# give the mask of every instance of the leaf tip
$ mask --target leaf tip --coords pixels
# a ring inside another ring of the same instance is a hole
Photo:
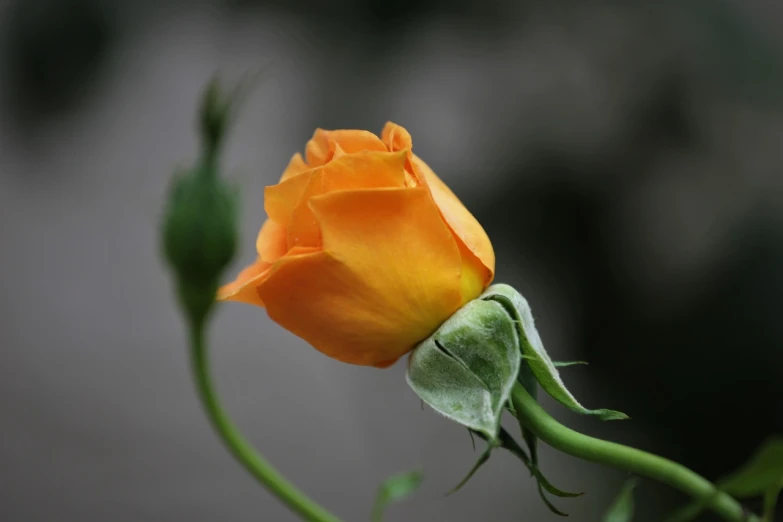
[[[596,415],[603,421],[622,420],[628,420],[631,418],[626,414],[618,411],[612,410],[597,410],[593,413]]]
[[[379,522],[382,520],[384,511],[391,503],[400,501],[411,494],[419,488],[424,478],[424,473],[420,470],[414,470],[393,475],[386,480],[379,486],[374,506],[371,515],[372,522]]]

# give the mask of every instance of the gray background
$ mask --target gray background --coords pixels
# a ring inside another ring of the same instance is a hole
[[[783,360],[780,349],[778,252],[781,193],[781,120],[776,106],[778,7],[774,1],[721,5],[731,26],[715,29],[699,3],[665,4],[486,2],[371,4],[322,5],[314,2],[221,4],[37,2],[3,4],[0,131],[0,521],[285,521],[292,517],[232,461],[205,421],[190,378],[184,330],[159,253],[158,222],[170,174],[195,158],[194,115],[201,89],[216,70],[234,78],[249,68],[267,67],[264,79],[243,113],[224,159],[226,176],[242,185],[242,250],[226,279],[254,257],[254,238],[263,219],[263,186],[275,183],[293,151],[301,151],[314,128],[364,128],[379,132],[387,119],[408,127],[416,150],[484,222],[498,253],[497,281],[512,283],[530,299],[546,344],[557,359],[588,358],[594,365],[566,370],[565,379],[587,406],[622,408],[634,421],[605,424],[571,415],[545,399],[554,416],[584,431],[680,457],[712,478],[736,467],[767,434],[781,430],[777,391]],[[301,488],[346,520],[367,520],[377,484],[393,472],[422,468],[427,482],[413,498],[391,509],[388,521],[555,521],[544,508],[521,464],[498,452],[460,493],[444,497],[476,459],[467,432],[425,409],[404,382],[404,363],[383,371],[334,363],[271,322],[259,308],[222,304],[211,329],[215,375],[227,408],[257,447]],[[576,521],[597,521],[626,476],[542,448],[542,458],[551,480],[563,488],[589,491],[582,499],[557,502]],[[639,491],[640,520],[651,520],[681,500],[648,483]],[[706,324],[704,332],[718,331],[735,320],[742,326],[725,346],[681,325]],[[737,304],[725,312],[691,320],[713,302]],[[763,244],[758,264],[741,256]],[[726,427],[745,413],[748,429]],[[730,280],[735,293],[714,293]],[[735,402],[718,405],[724,392]]]

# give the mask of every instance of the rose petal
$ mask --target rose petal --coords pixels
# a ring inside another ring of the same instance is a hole
[[[490,241],[480,224],[455,195],[438,177],[427,164],[415,155],[411,153],[410,158],[413,173],[421,184],[428,186],[445,220],[466,248],[462,249],[464,257],[467,257],[466,269],[470,272],[465,279],[465,295],[472,295],[476,277],[483,280],[484,287],[493,279],[495,267],[495,255]],[[412,138],[406,129],[392,122],[387,122],[382,132],[382,140],[390,151],[412,149]],[[480,273],[477,277],[474,272]]]
[[[223,286],[218,290],[216,298],[221,301],[233,301],[242,302],[259,306],[265,306],[257,292],[256,288],[261,280],[262,280],[269,274],[270,264],[264,262],[259,259],[253,264],[243,269],[234,281]]]
[[[259,258],[256,262],[242,270],[234,281],[223,286],[218,290],[216,299],[222,301],[238,301],[263,307],[265,306],[257,290],[257,288],[265,279],[271,275],[273,264],[264,262]],[[291,256],[296,256],[313,253],[318,251],[318,249],[310,248],[301,248],[297,247],[292,249],[287,254]]]
[[[310,200],[323,234],[324,251],[300,256],[286,256],[279,261],[258,289],[271,318],[327,355],[341,361],[361,365],[388,366],[429,335],[460,306],[460,254],[456,243],[426,189],[365,189],[326,194]]]
[[[390,121],[384,126],[381,137],[383,142],[389,151],[393,152],[412,149],[412,139],[410,133],[405,128]]]
[[[256,249],[262,261],[269,263],[273,263],[288,252],[287,239],[287,232],[286,227],[271,219],[267,219],[262,226],[257,238],[256,245]]]
[[[489,283],[494,276],[495,266],[495,254],[491,243],[486,233],[479,223],[445,183],[443,183],[427,164],[415,155],[412,155],[412,162],[418,176],[424,179],[443,217],[451,229],[467,248],[469,255],[475,256],[475,266],[477,270],[483,265],[485,284]]]
[[[347,154],[363,151],[387,151],[386,147],[376,135],[368,131],[362,130],[329,130],[317,129],[306,145],[305,156],[309,167],[315,167],[323,165],[331,161],[334,153],[334,144],[338,145]]]
[[[265,210],[269,218],[275,221],[286,228],[290,222],[293,211],[299,203],[316,169],[312,170],[290,178],[276,185],[265,187],[264,192],[264,204]]]
[[[320,228],[308,204],[311,198],[328,192],[366,188],[403,187],[405,182],[405,168],[406,156],[404,152],[393,153],[364,151],[359,153],[347,154],[337,157],[322,167],[315,169],[309,183],[292,215],[288,231],[288,247],[301,246],[321,246]]]
[[[308,166],[300,153],[296,153],[292,157],[282,175],[280,181],[281,182],[298,175],[312,168]]]

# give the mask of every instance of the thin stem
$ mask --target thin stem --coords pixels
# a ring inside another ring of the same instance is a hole
[[[191,346],[193,369],[197,387],[204,407],[211,422],[234,457],[264,486],[304,520],[315,522],[340,522],[340,520],[309,498],[286,479],[251,446],[243,437],[222,408],[217,396],[210,376],[208,359],[203,329],[194,327],[191,333]]]
[[[633,448],[584,435],[560,424],[545,411],[520,383],[516,383],[513,389],[511,399],[519,420],[523,424],[544,442],[556,449],[570,455],[589,461],[628,471],[663,483],[677,489],[698,500],[704,501],[704,505],[729,522],[760,522],[757,516],[747,513],[739,503],[728,494],[718,491],[712,483],[685,467],[673,461]]]

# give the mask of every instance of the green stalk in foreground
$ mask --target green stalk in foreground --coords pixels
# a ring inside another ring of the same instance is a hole
[[[581,459],[610,466],[661,482],[681,491],[697,500],[702,501],[704,506],[731,522],[761,522],[757,516],[747,513],[739,503],[728,494],[718,491],[712,483],[689,469],[673,461],[636,449],[619,444],[598,439],[579,433],[559,423],[547,413],[520,383],[516,383],[512,391],[511,399],[519,421],[540,439],[557,450]]]
[[[340,520],[309,498],[288,481],[247,442],[234,425],[219,403],[209,372],[209,362],[203,329],[194,327],[191,333],[191,346],[193,369],[198,391],[204,407],[210,420],[228,448],[237,460],[263,485],[274,495],[304,520],[315,522],[340,522]]]

